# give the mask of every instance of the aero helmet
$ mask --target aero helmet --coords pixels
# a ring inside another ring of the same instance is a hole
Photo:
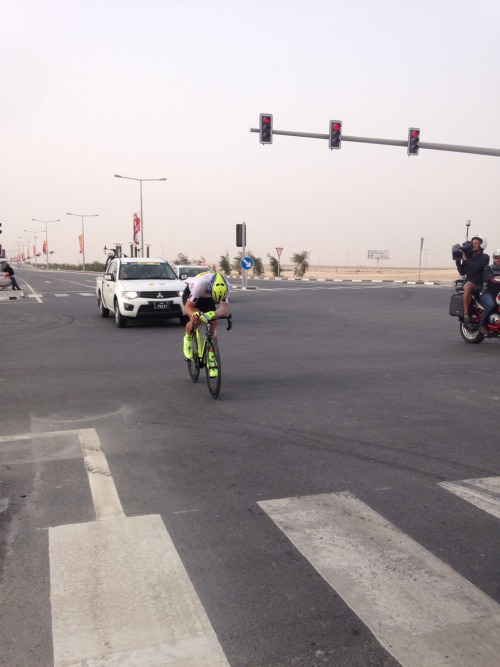
[[[493,259],[495,259],[500,258],[500,248],[494,251],[492,255]]]
[[[474,235],[471,239],[471,241],[475,239],[478,239],[480,242],[480,248],[484,250],[486,249],[487,245],[487,240],[484,236],[480,235]]]
[[[225,278],[219,273],[215,273],[210,282],[209,287],[211,295],[215,302],[219,302],[223,301],[226,297],[228,292],[228,286]]]

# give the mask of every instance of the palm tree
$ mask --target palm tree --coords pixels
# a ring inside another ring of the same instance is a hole
[[[303,251],[300,253],[294,253],[291,258],[292,263],[295,264],[294,271],[294,275],[297,277],[303,277],[308,269],[309,267],[309,259],[310,251]]]

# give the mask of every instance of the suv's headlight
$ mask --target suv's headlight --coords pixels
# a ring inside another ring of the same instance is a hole
[[[123,291],[122,293],[122,297],[125,299],[134,299],[138,297],[138,293],[135,291]]]
[[[179,292],[178,290],[178,296],[182,296],[184,292],[184,290],[180,290]]]

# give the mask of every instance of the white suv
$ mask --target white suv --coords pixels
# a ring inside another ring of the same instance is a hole
[[[173,268],[176,273],[177,277],[188,282],[187,278],[191,278],[199,274],[207,271],[211,271],[211,268],[209,266],[195,265],[174,265]]]
[[[144,318],[148,317],[169,318],[177,318],[184,323],[182,296],[186,284],[178,279],[170,265],[162,259],[150,258],[115,258],[110,261],[103,276],[97,278],[96,285],[96,293],[101,317],[108,317],[110,311],[114,313],[117,326],[124,327],[130,318]]]

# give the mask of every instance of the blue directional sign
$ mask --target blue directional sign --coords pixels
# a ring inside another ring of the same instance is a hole
[[[247,256],[241,259],[241,267],[246,270],[248,270],[252,269],[254,265],[254,260],[249,256]]]

